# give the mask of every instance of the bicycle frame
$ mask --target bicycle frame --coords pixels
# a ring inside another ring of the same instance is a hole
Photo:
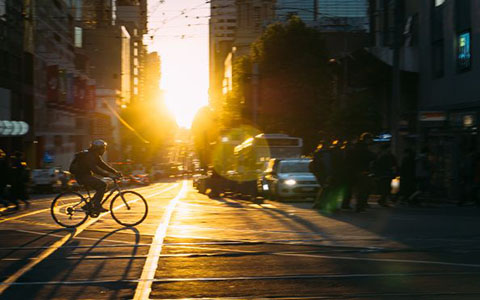
[[[120,195],[123,201],[127,208],[128,209],[130,209],[130,206],[128,205],[128,201],[125,200],[123,196],[122,191],[116,179],[114,178],[111,179],[114,181],[114,186],[112,187],[107,191],[108,195],[105,197],[103,197],[102,201],[99,203],[102,205],[109,200],[112,195],[116,192]],[[87,202],[90,202],[92,198],[90,195],[89,189],[87,188],[88,197],[89,201]]]

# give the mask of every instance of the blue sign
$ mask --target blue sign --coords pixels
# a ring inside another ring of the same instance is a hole
[[[44,153],[43,160],[44,163],[53,163],[54,161],[54,154],[50,153],[49,151],[45,151]]]
[[[458,48],[457,61],[457,65],[460,70],[463,70],[470,69],[471,63],[471,57],[470,46],[471,42],[470,37],[470,32],[465,32],[458,35]]]

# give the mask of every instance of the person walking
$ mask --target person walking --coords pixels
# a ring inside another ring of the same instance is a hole
[[[415,184],[415,155],[414,151],[410,148],[406,148],[404,151],[404,155],[401,162],[400,169],[400,195],[402,201],[408,201],[409,197],[416,191]]]
[[[351,199],[353,194],[353,190],[356,184],[357,177],[355,173],[356,172],[352,172],[351,168],[354,164],[355,159],[354,158],[354,153],[355,143],[345,143],[343,147],[343,158],[342,175],[343,189],[344,189],[342,197],[343,197],[341,207],[343,209],[351,209]]]
[[[395,156],[391,152],[389,144],[383,144],[377,157],[373,163],[373,170],[375,177],[378,191],[380,195],[378,202],[379,205],[385,207],[389,207],[387,201],[390,196],[391,192],[391,180],[395,177],[397,170],[397,164]]]
[[[11,163],[10,170],[9,174],[11,187],[10,196],[11,202],[15,204],[15,208],[17,211],[20,207],[19,204],[19,200],[25,204],[25,208],[30,206],[28,190],[28,183],[30,179],[30,171],[27,166],[27,162],[23,161],[23,156],[21,152],[17,151],[11,159]]]
[[[424,146],[415,161],[415,176],[417,184],[417,188],[415,192],[409,198],[409,205],[420,206],[422,205],[420,197],[425,195],[429,188],[431,176],[431,164],[429,158],[429,150],[427,146]]]
[[[324,205],[323,200],[325,196],[325,192],[327,191],[328,183],[328,179],[330,172],[330,150],[326,142],[322,141],[317,147],[313,155],[313,158],[309,166],[310,173],[313,173],[320,187],[314,202],[313,208],[322,209]]]
[[[5,152],[1,149],[0,150],[0,202],[3,206],[7,208],[9,205],[8,200],[6,196],[6,189],[8,181],[8,177],[9,169],[7,161]]]
[[[355,181],[356,199],[357,197],[356,206],[356,211],[361,212],[365,211],[368,205],[368,198],[372,190],[372,186],[371,167],[372,162],[375,158],[375,155],[369,148],[373,141],[373,138],[371,134],[366,132],[360,136],[359,140],[355,146],[353,150],[353,161],[352,172],[354,172],[356,178]]]
[[[338,199],[340,198],[340,194],[343,160],[343,155],[339,141],[340,140],[335,139],[324,153],[324,157],[323,166],[326,166],[321,186],[321,192],[319,193],[315,202],[314,208],[320,209],[328,213],[335,212],[338,208]]]

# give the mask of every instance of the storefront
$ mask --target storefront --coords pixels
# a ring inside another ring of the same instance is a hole
[[[428,146],[430,153],[430,160],[432,164],[432,187],[431,192],[433,197],[440,198],[445,198],[456,201],[461,194],[462,184],[461,180],[462,168],[465,168],[465,161],[470,152],[478,150],[478,128],[477,124],[478,116],[478,112],[471,110],[463,111],[420,112],[419,118],[420,124],[420,142],[419,147]]]

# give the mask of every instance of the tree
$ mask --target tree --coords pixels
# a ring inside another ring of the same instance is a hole
[[[242,59],[235,65],[234,72],[235,83],[234,90],[237,100],[245,102],[243,116],[246,121],[252,121],[252,99],[251,80],[253,63],[259,66],[260,79],[257,110],[258,127],[265,132],[281,132],[304,138],[305,146],[305,151],[311,151],[318,139],[318,131],[326,126],[330,109],[331,96],[330,96],[328,58],[321,34],[317,30],[307,27],[298,17],[292,17],[286,24],[276,23],[269,26],[261,37],[252,45],[250,55]]]
[[[219,125],[218,120],[213,112],[209,106],[206,106],[199,109],[192,123],[192,134],[194,143],[194,147],[198,157],[200,161],[201,168],[206,169],[211,163],[211,157],[212,153],[211,144],[218,139],[219,131]]]

